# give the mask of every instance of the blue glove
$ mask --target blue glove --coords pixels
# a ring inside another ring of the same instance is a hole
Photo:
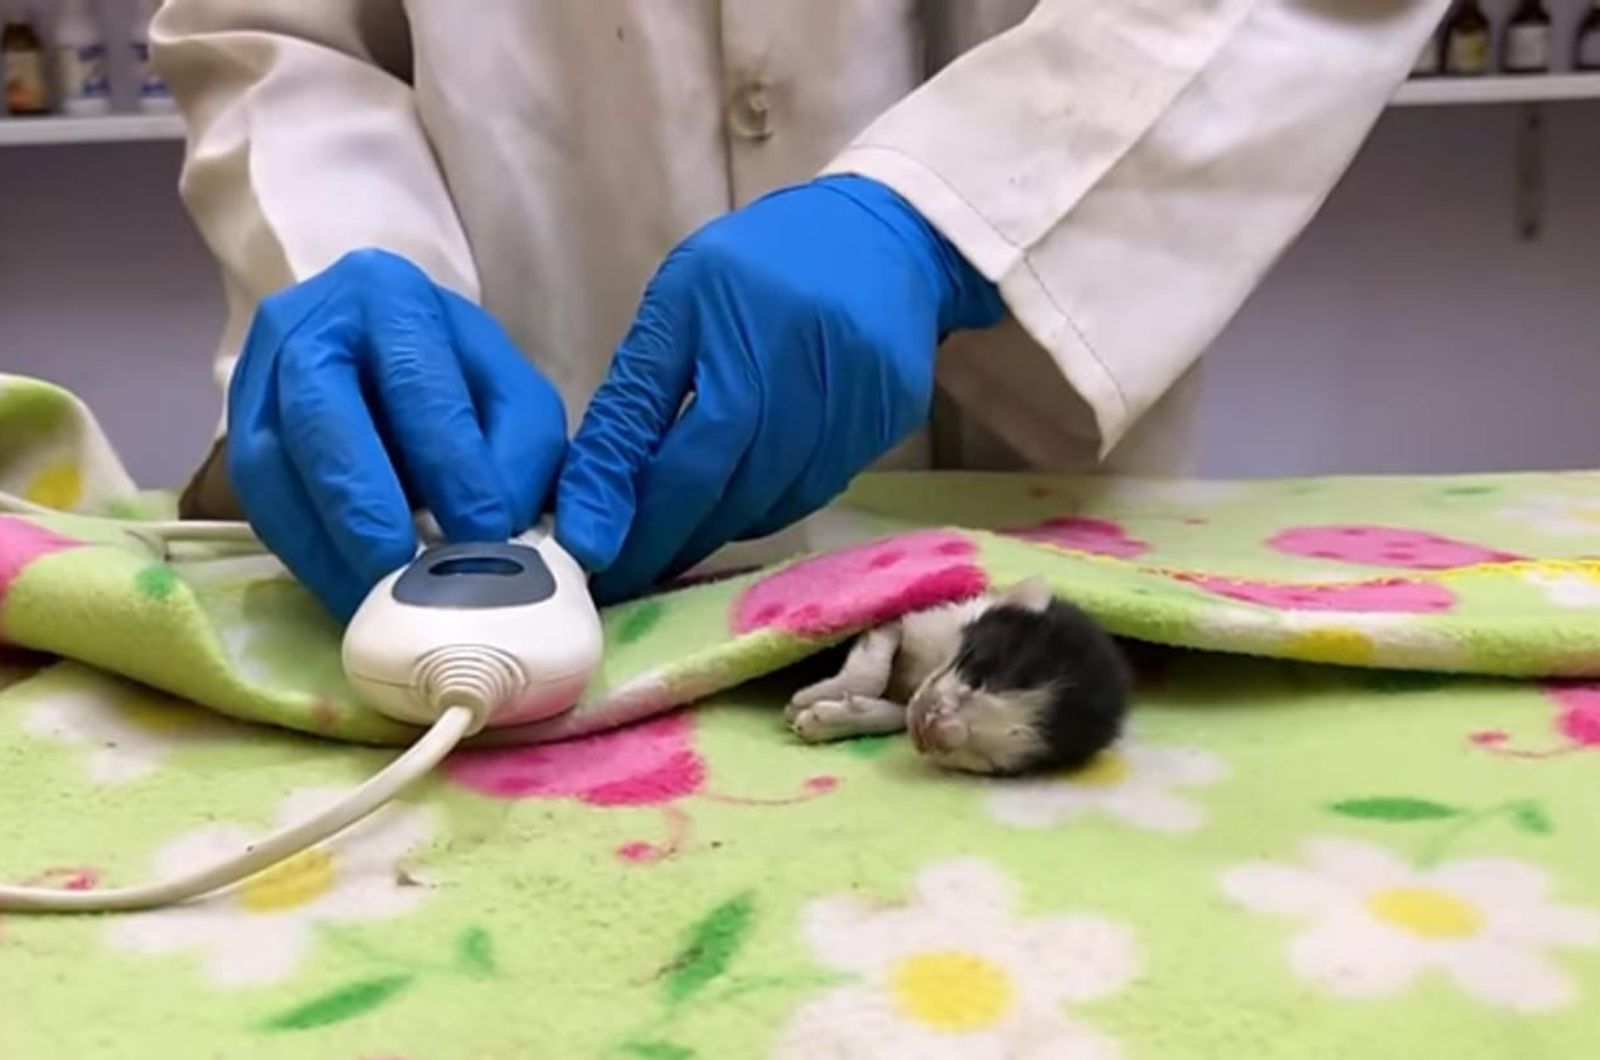
[[[348,254],[324,272],[262,301],[246,340],[229,392],[229,476],[244,511],[264,543],[341,619],[349,619],[374,583],[415,556],[414,507],[427,507],[451,540],[502,541],[528,527],[542,511],[566,449],[565,415],[557,391],[524,360],[506,333],[482,308],[436,285],[409,261],[384,251],[364,250]]]
[[[602,602],[629,597],[698,562],[727,542],[772,534],[825,505],[854,477],[925,422],[931,402],[937,346],[951,330],[991,326],[1003,313],[998,292],[900,196],[877,182],[851,176],[825,178],[773,194],[709,224],[672,251],[655,276],[574,441],[558,486],[556,532],[561,543],[596,575],[592,588]]]

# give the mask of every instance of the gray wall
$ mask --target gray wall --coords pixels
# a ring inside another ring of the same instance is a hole
[[[1391,111],[1328,206],[1208,356],[1202,385],[1199,467],[1217,475],[1600,466],[1600,101],[1547,107],[1546,232],[1538,243],[1517,240],[1513,212],[1513,152],[1518,113],[1513,107],[1428,108]],[[0,369],[55,378],[90,401],[139,480],[154,485],[177,483],[203,451],[219,408],[208,365],[222,316],[216,277],[173,192],[182,149],[174,143],[0,149]]]

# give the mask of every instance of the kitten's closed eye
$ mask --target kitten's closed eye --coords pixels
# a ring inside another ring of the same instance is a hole
[[[1038,608],[1005,604],[989,609],[966,627],[953,666],[929,681],[913,700],[909,720],[919,747],[939,764],[955,769],[996,774],[1013,774],[1072,768],[1085,763],[1119,736],[1126,711],[1130,682],[1128,669],[1114,642],[1092,619],[1070,604],[1053,600]]]

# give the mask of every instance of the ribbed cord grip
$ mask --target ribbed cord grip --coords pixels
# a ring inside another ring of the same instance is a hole
[[[526,684],[526,677],[516,659],[503,651],[483,645],[453,645],[427,654],[418,661],[414,673],[414,686],[421,689],[431,707],[439,714],[454,706],[463,706],[473,711],[476,717],[473,733],[482,728]]]

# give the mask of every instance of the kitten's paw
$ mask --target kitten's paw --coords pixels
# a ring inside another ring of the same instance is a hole
[[[830,701],[842,701],[852,692],[843,676],[835,676],[795,692],[785,708],[785,718],[791,722],[803,711],[821,702]]]
[[[809,743],[829,742],[852,735],[853,731],[849,726],[850,711],[848,699],[820,699],[803,705],[791,703],[788,715],[791,730],[802,740]]]
[[[784,709],[785,720],[793,727],[799,717],[807,711],[818,701],[820,697],[802,692],[796,694],[786,705]]]
[[[904,710],[897,704],[870,697],[847,695],[839,697],[819,700],[796,710],[790,716],[790,728],[802,740],[809,743],[823,743],[860,736],[895,732],[904,728]]]

